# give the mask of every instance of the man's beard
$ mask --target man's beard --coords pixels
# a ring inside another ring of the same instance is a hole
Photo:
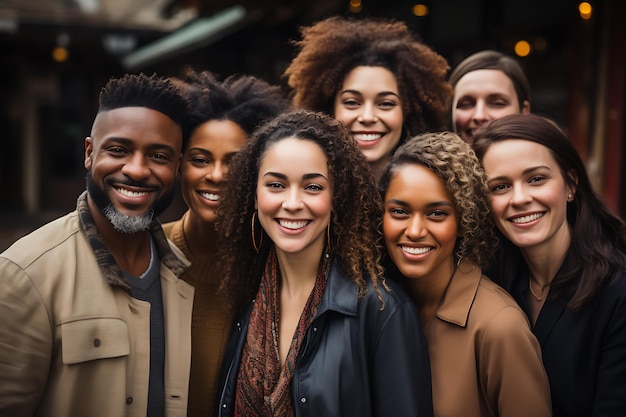
[[[140,215],[136,216],[129,216],[119,212],[101,187],[94,183],[91,171],[88,171],[86,177],[86,184],[87,190],[92,200],[118,233],[132,234],[148,230],[155,216],[159,215],[169,206],[173,199],[174,195],[174,188],[160,197],[147,211]],[[145,184],[137,183],[129,183],[129,185],[145,187]]]

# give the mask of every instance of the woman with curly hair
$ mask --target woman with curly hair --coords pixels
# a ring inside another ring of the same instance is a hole
[[[451,117],[454,130],[468,143],[473,143],[474,132],[489,121],[511,114],[530,113],[530,86],[526,76],[520,64],[513,58],[494,50],[484,50],[470,55],[458,64],[450,74],[449,81],[454,89]]]
[[[252,76],[233,75],[220,82],[209,72],[188,71],[180,81],[191,102],[186,130],[191,133],[185,147],[181,167],[181,192],[188,209],[179,220],[162,225],[166,235],[185,255],[192,263],[181,278],[195,287],[195,295],[192,316],[192,358],[188,412],[189,417],[212,415],[222,358],[234,316],[232,301],[218,292],[222,278],[215,270],[215,264],[220,261],[216,256],[216,234],[215,230],[216,210],[219,206],[230,161],[260,122],[287,109],[288,102],[283,96],[280,89]]]
[[[306,111],[282,114],[263,126],[231,163],[229,181],[219,213],[220,250],[225,268],[224,286],[248,311],[236,322],[227,351],[219,416],[374,416],[431,416],[432,412],[429,365],[425,341],[412,301],[394,283],[385,281],[380,261],[382,248],[379,224],[382,208],[372,175],[362,154],[341,123],[328,115]]]
[[[491,194],[490,200],[495,223],[501,235],[501,256],[496,268],[506,280],[501,283],[513,296],[530,319],[534,333],[541,344],[544,365],[550,380],[554,416],[626,416],[626,284],[626,224],[604,204],[593,189],[580,156],[570,141],[553,122],[537,115],[511,115],[493,121],[477,134],[474,148],[485,169]]]
[[[377,179],[396,148],[411,135],[444,129],[447,125],[447,117],[453,91],[445,78],[449,68],[446,60],[416,38],[403,22],[369,18],[356,20],[339,17],[332,17],[301,29],[302,39],[294,44],[301,49],[285,72],[292,90],[294,107],[326,112],[344,123],[365,155]]]
[[[400,273],[406,290],[417,306],[428,344],[431,363],[434,416],[442,417],[531,416],[551,416],[550,395],[547,377],[541,361],[540,346],[531,331],[526,317],[513,298],[482,273],[496,245],[488,204],[488,193],[484,174],[475,155],[467,143],[451,131],[418,135],[397,150],[381,179],[380,187],[384,200],[383,232],[388,254]]]

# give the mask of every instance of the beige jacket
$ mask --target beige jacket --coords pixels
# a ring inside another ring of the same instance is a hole
[[[105,280],[91,243],[81,228],[78,213],[73,212],[48,224],[18,241],[0,256],[0,416],[101,417],[145,417],[147,408],[149,361],[149,303],[132,298],[126,290]],[[165,417],[186,417],[190,361],[190,328],[194,289],[177,277],[166,263],[179,272],[178,267],[159,226],[150,230],[160,243],[161,279],[166,339],[165,384]],[[154,230],[160,231],[160,236],[155,236]],[[100,258],[107,254],[99,250]]]
[[[481,269],[463,261],[451,280],[443,300],[435,316],[425,324],[424,330],[428,344],[431,366],[434,416],[439,417],[487,417],[491,416],[512,417],[543,417],[551,415],[551,406],[549,384],[542,362],[539,343],[531,331],[526,317],[513,298],[500,287],[483,275]]]

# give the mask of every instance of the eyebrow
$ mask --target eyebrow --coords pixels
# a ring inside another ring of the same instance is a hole
[[[375,95],[378,97],[390,95],[396,96],[396,97],[400,98],[399,94],[392,91],[384,91],[377,94]],[[360,92],[361,91],[348,89],[343,91],[339,94],[351,93],[350,94],[360,95],[364,95]]]
[[[534,171],[541,169],[546,169],[550,171],[552,171],[550,167],[543,165],[538,166],[530,167],[522,171],[522,175],[526,175],[531,173]],[[492,182],[493,181],[507,179],[508,177],[504,175],[502,175],[492,178],[488,178],[488,182]]]
[[[113,142],[121,144],[126,146],[130,148],[135,148],[135,141],[126,138],[116,137],[111,137],[105,138],[102,141],[103,144]],[[153,143],[146,146],[147,150],[157,150],[164,149],[173,154],[176,153],[174,147],[168,144],[162,143]]]
[[[327,179],[327,177],[320,173],[309,173],[304,175],[303,174],[302,179],[307,180],[317,178],[322,178]],[[287,176],[284,174],[276,172],[268,172],[263,175],[263,177],[270,176],[272,176],[283,179],[287,179]]]
[[[428,203],[426,207],[430,208],[433,207],[446,206],[454,208],[455,206],[452,202],[446,201],[437,201],[439,202],[434,202]],[[399,205],[404,207],[408,207],[409,205],[408,203],[402,200],[394,199],[390,199],[385,201],[385,205],[388,204],[394,204]]]

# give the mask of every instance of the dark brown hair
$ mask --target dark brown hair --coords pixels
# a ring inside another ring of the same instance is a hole
[[[561,174],[568,185],[576,190],[574,200],[567,205],[567,220],[571,229],[571,239],[568,255],[567,269],[552,281],[550,296],[566,297],[568,288],[575,286],[575,292],[568,302],[568,306],[575,310],[581,308],[597,293],[601,286],[613,279],[617,279],[626,266],[626,226],[623,220],[611,211],[607,205],[603,203],[593,189],[584,165],[577,151],[561,130],[551,121],[538,115],[528,114],[516,114],[506,116],[492,121],[484,128],[477,132],[473,147],[481,162],[491,144],[508,139],[521,139],[536,143],[546,147],[560,168]],[[501,235],[502,246],[501,251],[503,256],[499,264],[504,287],[510,289],[511,282],[520,265],[524,262],[520,250],[505,237]]]

